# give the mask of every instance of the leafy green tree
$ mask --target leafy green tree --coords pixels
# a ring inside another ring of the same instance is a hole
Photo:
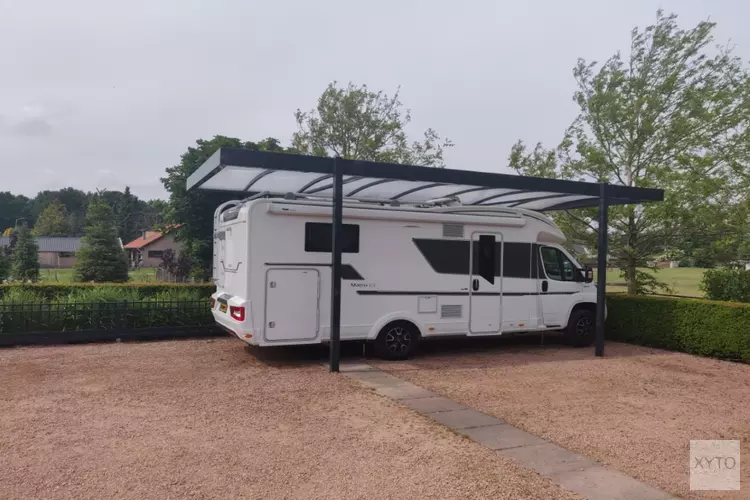
[[[40,214],[34,226],[33,234],[37,236],[69,236],[71,232],[69,215],[64,205],[56,201],[52,201]]]
[[[307,112],[298,109],[295,115],[299,131],[293,135],[292,145],[299,153],[320,156],[339,156],[343,158],[444,167],[443,152],[453,144],[447,139],[443,139],[432,129],[425,130],[423,140],[409,142],[404,128],[412,121],[410,111],[402,109],[398,90],[394,96],[387,96],[383,91],[373,92],[366,85],[358,86],[350,83],[344,88],[337,87],[337,82],[332,82],[319,98],[316,108]]]
[[[17,224],[17,220],[20,224],[20,219],[30,225],[33,221],[32,213],[30,207],[30,200],[26,197],[22,195],[14,195],[9,192],[0,192],[0,228],[14,228]]]
[[[39,278],[39,268],[40,270],[38,251],[38,247],[33,235],[26,225],[18,227],[17,238],[11,258],[11,278],[18,281],[37,281]]]
[[[118,238],[115,215],[112,209],[100,193],[93,197],[88,209],[82,246],[76,253],[75,280],[81,282],[124,282],[128,280],[128,265],[127,258]]]
[[[182,155],[180,163],[167,169],[167,175],[161,180],[170,195],[167,217],[170,224],[185,224],[178,230],[177,239],[184,245],[181,254],[191,263],[192,275],[198,280],[208,280],[211,275],[213,248],[213,213],[220,204],[238,197],[237,193],[226,193],[197,190],[186,191],[186,179],[217,150],[222,147],[231,147],[274,152],[285,152],[277,139],[269,138],[257,143],[241,141],[240,139],[221,136],[216,136],[209,140],[198,140],[196,147],[191,147]]]
[[[738,198],[747,197],[748,162],[750,154],[750,78],[740,59],[727,47],[711,48],[714,23],[702,22],[692,29],[678,29],[675,15],[665,15],[659,10],[655,25],[632,30],[630,56],[624,57],[618,52],[601,65],[580,60],[573,71],[578,88],[573,97],[581,112],[570,127],[556,152],[545,151],[540,145],[531,153],[519,142],[510,153],[511,166],[523,174],[596,181],[626,186],[665,188],[665,202],[634,206],[619,206],[610,208],[610,248],[613,261],[622,271],[631,294],[650,290],[661,285],[652,274],[639,271],[638,267],[648,267],[654,255],[663,252],[701,213],[709,216],[735,204]],[[577,211],[557,217],[583,238],[593,239],[596,222],[595,211]],[[711,226],[707,216],[701,222]]]
[[[42,191],[30,202],[31,218],[29,222],[30,226],[52,202],[60,203],[65,206],[69,219],[70,234],[74,236],[78,236],[82,235],[87,207],[92,194],[70,187],[55,191]]]

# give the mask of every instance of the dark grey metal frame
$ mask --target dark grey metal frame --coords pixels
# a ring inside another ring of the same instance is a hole
[[[595,356],[604,356],[604,343],[608,216],[609,205],[635,204],[663,200],[664,190],[594,183],[459,170],[354,160],[262,152],[235,148],[222,148],[209,158],[187,181],[187,189],[199,188],[204,182],[227,166],[258,168],[264,168],[249,184],[274,171],[292,171],[322,174],[319,178],[309,182],[301,191],[305,191],[322,180],[331,179],[331,184],[322,189],[316,188],[312,192],[333,188],[332,272],[330,338],[330,371],[339,371],[341,294],[341,233],[343,221],[344,176],[375,179],[367,185],[378,185],[390,180],[399,180],[427,182],[431,185],[411,189],[395,195],[392,199],[396,200],[409,193],[441,185],[483,186],[479,188],[463,188],[447,197],[482,189],[502,188],[531,193],[555,193],[525,199],[529,201],[574,195],[587,195],[589,199],[565,202],[545,208],[546,211],[599,206],[599,227],[596,335]],[[489,196],[486,201],[502,196]],[[360,186],[355,192],[366,189]]]

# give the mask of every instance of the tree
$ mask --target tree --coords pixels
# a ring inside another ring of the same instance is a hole
[[[166,249],[163,253],[159,267],[165,270],[170,276],[173,279],[180,282],[189,276],[191,264],[184,254],[177,254],[173,249]]]
[[[716,217],[727,217],[732,208],[747,199],[750,135],[750,79],[739,58],[733,56],[730,48],[720,47],[714,52],[708,49],[715,23],[702,22],[690,30],[678,29],[675,15],[665,15],[659,10],[655,25],[632,30],[630,54],[626,59],[618,52],[597,69],[597,64],[580,59],[573,71],[578,89],[573,96],[581,112],[570,127],[557,151],[552,153],[539,146],[531,154],[518,142],[511,153],[511,166],[521,173],[531,175],[539,171],[550,177],[603,182],[626,186],[665,188],[665,202],[639,206],[619,206],[610,208],[610,248],[613,261],[622,271],[631,294],[651,290],[660,284],[651,274],[639,271],[638,267],[648,267],[653,256],[668,249],[671,243],[695,227],[697,219],[706,229]],[[591,238],[595,233],[595,212],[581,211],[557,217],[581,236]]]
[[[41,191],[37,195],[30,203],[31,209],[31,217],[30,224],[39,217],[44,210],[52,203],[56,202],[65,206],[69,219],[70,235],[79,236],[83,233],[83,229],[87,207],[92,194],[70,187],[56,191]]]
[[[96,193],[89,205],[86,220],[82,245],[76,253],[75,280],[81,282],[124,282],[128,280],[128,264],[126,255],[118,239],[115,215],[111,207],[107,203],[101,193]]]
[[[0,228],[13,228],[22,220],[30,225],[33,221],[33,217],[30,208],[30,200],[26,197],[22,195],[14,195],[9,192],[0,192]]]
[[[71,232],[69,215],[64,205],[56,201],[52,201],[40,214],[34,226],[33,233],[37,236],[70,236]]]
[[[199,280],[207,280],[211,275],[213,252],[213,215],[216,208],[222,203],[237,198],[237,193],[226,193],[197,190],[186,191],[186,179],[217,150],[222,147],[231,147],[274,152],[281,152],[285,151],[277,139],[269,138],[257,143],[240,141],[240,139],[216,135],[212,140],[197,140],[197,147],[191,147],[182,155],[180,163],[167,169],[167,175],[161,180],[170,195],[167,222],[171,224],[184,224],[177,232],[177,239],[183,244],[182,253],[192,264],[192,275]]]
[[[432,129],[425,130],[423,141],[408,142],[405,129],[411,120],[410,110],[402,110],[398,90],[394,96],[388,96],[383,91],[371,92],[366,85],[359,86],[349,83],[346,88],[337,88],[337,82],[332,82],[320,96],[316,108],[307,112],[298,109],[295,115],[299,131],[293,135],[292,145],[299,153],[320,156],[339,156],[343,158],[443,167],[443,150],[453,145],[448,139],[443,139]]]
[[[11,267],[10,256],[10,252],[7,246],[0,246],[0,283],[1,283],[9,278]]]
[[[17,239],[14,246],[11,258],[11,278],[20,281],[37,281],[39,278],[39,271],[40,267],[38,257],[38,247],[34,238],[27,226],[24,225],[19,227],[17,233]]]

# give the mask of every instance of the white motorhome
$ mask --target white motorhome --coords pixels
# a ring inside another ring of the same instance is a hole
[[[589,346],[595,335],[596,291],[589,268],[583,268],[562,245],[566,236],[548,217],[525,209],[475,206],[400,205],[345,200],[343,211],[341,314],[341,340],[372,340],[379,355],[396,360],[410,356],[423,338],[460,335],[491,336],[530,331],[564,330],[568,344]],[[328,342],[331,298],[331,200],[292,197],[288,199],[263,197],[225,203],[216,210],[214,221],[214,280],[218,289],[212,297],[212,312],[219,325],[250,345],[264,346],[311,344]]]

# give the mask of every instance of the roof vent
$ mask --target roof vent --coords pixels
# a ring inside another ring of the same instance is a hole
[[[443,237],[451,237],[464,238],[464,224],[459,224],[443,223]]]

